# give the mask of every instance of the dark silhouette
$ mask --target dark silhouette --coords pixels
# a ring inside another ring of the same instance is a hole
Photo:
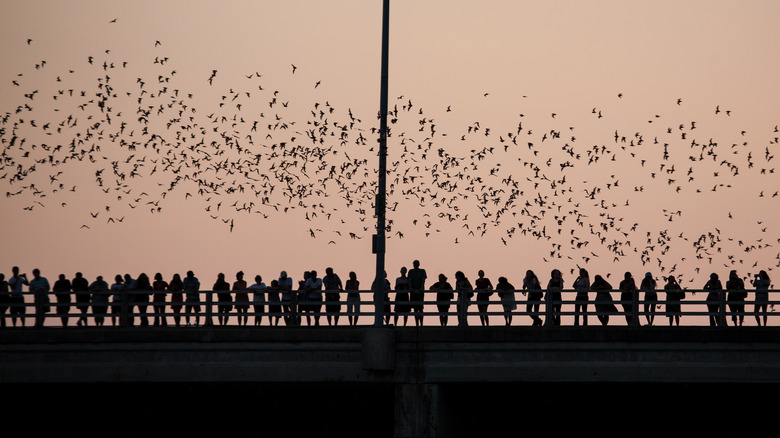
[[[153,326],[167,326],[167,319],[165,315],[166,297],[166,293],[169,287],[168,282],[164,281],[161,273],[156,273],[154,277],[154,281],[152,285],[153,291],[153,309],[154,315]]]
[[[217,296],[217,318],[219,326],[223,326],[227,324],[229,317],[229,313],[232,308],[232,297],[230,293],[230,284],[226,282],[224,273],[219,273],[216,281],[212,288],[213,292],[216,292]]]
[[[621,305],[623,309],[626,322],[627,325],[634,325],[635,308],[634,307],[637,297],[637,287],[634,278],[630,272],[626,272],[624,275],[624,279],[620,282],[619,287],[621,293],[620,297]]]
[[[584,326],[588,326],[587,304],[588,306],[588,290],[590,286],[589,274],[585,268],[579,268],[579,275],[573,284],[573,288],[577,291],[575,298],[574,325],[579,327],[579,318],[582,316]]]
[[[254,284],[250,285],[247,289],[253,292],[252,300],[254,315],[254,326],[259,326],[262,322],[262,317],[264,313],[265,302],[266,302],[265,296],[267,287],[265,283],[263,283],[261,275],[256,275]]]
[[[90,284],[89,288],[92,298],[92,310],[94,321],[96,326],[103,326],[107,315],[110,292],[108,283],[104,280],[102,276],[97,276],[95,281]]]
[[[199,326],[200,299],[199,294],[200,284],[198,279],[194,275],[193,271],[187,271],[185,278],[182,281],[182,285],[185,295],[185,322],[188,327],[190,324],[190,316],[194,316],[194,325]]]
[[[447,326],[449,309],[451,305],[451,301],[454,296],[452,286],[447,281],[447,277],[442,273],[438,275],[438,281],[429,288],[436,293],[437,308],[439,316],[440,326]]]
[[[666,312],[669,319],[669,325],[671,326],[675,325],[679,326],[681,313],[681,300],[685,298],[685,293],[679,285],[674,276],[670,275],[667,279],[663,289],[666,293]]]
[[[275,319],[275,324],[270,325],[278,325],[283,311],[285,324],[289,326],[292,325],[299,326],[299,315],[300,307],[298,303],[297,296],[292,290],[293,284],[293,280],[288,276],[286,271],[281,271],[275,286],[273,280],[268,291],[269,318]],[[278,298],[281,291],[281,300]],[[269,319],[269,323],[273,322]],[[278,302],[282,304],[275,304]]]
[[[118,324],[118,320],[121,316],[122,305],[123,295],[125,295],[126,286],[121,275],[117,274],[115,277],[115,283],[111,285],[112,296],[111,309],[111,315],[112,325],[116,326]]]
[[[716,273],[712,273],[709,279],[703,288],[704,290],[709,291],[706,300],[708,310],[710,326],[719,326],[721,321],[720,316],[720,305],[721,295],[723,288],[721,283]]]
[[[423,320],[425,281],[426,283],[427,275],[425,269],[419,268],[420,264],[419,260],[413,260],[413,268],[409,271],[410,303],[412,311],[414,314],[416,326],[422,326]]]
[[[248,322],[249,298],[247,290],[247,282],[243,279],[244,273],[240,270],[236,275],[236,280],[233,284],[232,290],[235,292],[235,306],[237,314],[238,324],[245,326]]]
[[[596,291],[596,296],[594,302],[597,314],[597,317],[603,326],[607,326],[609,321],[610,315],[618,312],[611,295],[612,286],[600,275],[596,275],[594,278],[594,282],[590,286],[592,290]]]
[[[30,286],[25,273],[20,274],[17,265],[12,268],[12,275],[8,282],[10,290],[10,300],[9,305],[10,315],[14,328],[18,317],[21,326],[25,326],[25,321],[26,307],[22,287],[26,285]]]
[[[768,291],[771,285],[771,282],[767,272],[763,270],[761,270],[752,281],[752,283],[755,289],[755,293],[754,316],[758,325],[761,326],[762,319],[765,327],[767,323],[769,293]]]
[[[326,270],[326,275],[322,278],[323,287],[325,291],[325,302],[326,318],[329,325],[338,325],[338,321],[341,307],[340,300],[340,293],[343,289],[342,282],[338,275],[334,273],[332,268],[329,266]]]
[[[283,306],[281,303],[284,301],[280,301],[280,290],[284,290],[280,285],[279,280],[272,280],[270,285],[266,289],[268,308],[269,325],[273,326],[277,326],[282,318],[282,312]],[[286,319],[286,324],[290,326],[290,324]],[[290,295],[289,290],[287,295]]]
[[[178,328],[181,324],[181,312],[183,305],[184,298],[183,295],[183,282],[179,274],[175,272],[168,286],[168,291],[170,295],[170,306],[173,313],[174,325]]]
[[[321,313],[323,299],[322,292],[323,283],[321,278],[317,277],[317,270],[313,270],[309,272],[309,277],[304,284],[304,288],[307,294],[307,306],[308,310],[307,319],[307,325],[311,325],[311,317],[313,317],[315,326],[319,326],[319,321]]]
[[[745,307],[744,303],[748,293],[746,292],[744,282],[738,275],[736,270],[731,270],[726,285],[726,289],[728,292],[727,300],[729,303],[733,325],[738,326],[742,326],[744,321]]]
[[[50,305],[50,300],[48,294],[50,290],[50,285],[47,279],[41,276],[38,268],[32,270],[33,275],[33,279],[29,281],[29,287],[30,291],[33,295],[34,301],[36,318],[35,321],[35,327],[43,327],[45,320],[46,313],[49,311]]]
[[[472,285],[465,275],[462,271],[457,271],[455,275],[456,280],[455,289],[458,292],[456,306],[459,325],[466,326],[467,324],[468,309],[470,301],[474,294]]]
[[[347,292],[347,307],[346,309],[348,317],[348,321],[351,326],[357,325],[360,312],[360,305],[359,282],[354,271],[349,273],[349,278],[346,282],[344,288]]]
[[[394,318],[394,325],[398,325],[399,316],[403,316],[403,326],[407,325],[408,316],[411,310],[409,291],[409,280],[407,276],[407,268],[403,266],[400,270],[401,276],[396,279],[395,286],[396,293],[395,296],[395,304],[394,309],[395,313]]]
[[[528,295],[526,309],[527,312],[532,319],[532,327],[538,327],[542,326],[543,322],[539,315],[539,311],[542,299],[543,299],[543,294],[539,280],[532,270],[528,270],[523,280],[522,289],[523,287],[523,295],[525,295],[527,290]]]
[[[153,288],[149,278],[146,273],[141,273],[135,281],[135,287],[131,286],[130,291],[133,297],[132,301],[136,307],[140,322],[140,326],[149,326],[149,320],[147,310],[151,292],[152,294]]]
[[[651,273],[647,272],[642,280],[640,284],[640,290],[644,292],[644,310],[648,326],[652,326],[653,324],[656,311],[657,299],[657,291],[656,293],[657,284]]]
[[[134,294],[136,286],[136,280],[132,278],[129,274],[125,274],[124,277],[125,292],[124,295],[124,302],[127,315],[127,319],[126,323],[131,326],[134,324],[133,309],[135,297]]]
[[[75,296],[76,306],[80,313],[81,314],[77,322],[77,326],[88,325],[87,315],[91,302],[91,298],[89,292],[89,284],[86,278],[83,277],[81,272],[77,272],[74,279],[71,282],[73,291]]]
[[[561,272],[557,269],[553,269],[551,272],[551,277],[548,282],[546,295],[545,298],[547,305],[551,305],[552,325],[555,326],[561,326],[561,320],[562,296],[562,291],[564,287],[564,283]]]
[[[71,301],[71,296],[70,294],[72,286],[70,281],[66,278],[65,274],[59,274],[58,280],[53,285],[52,290],[55,296],[56,303],[56,313],[60,318],[62,326],[65,327],[68,325]]]
[[[481,326],[489,326],[489,319],[487,314],[490,297],[493,293],[493,286],[490,280],[484,277],[484,270],[478,270],[478,278],[475,282],[475,290],[477,291],[476,300]]]
[[[301,322],[305,314],[307,317],[307,323],[311,323],[308,315],[309,313],[309,304],[308,293],[306,290],[306,283],[311,275],[310,271],[304,271],[303,275],[303,279],[298,281],[298,288],[295,294],[295,301],[297,302],[297,306],[292,306],[294,311],[297,307],[297,311],[299,315],[299,322]]]
[[[383,280],[384,285],[382,293],[382,300],[383,304],[382,309],[382,314],[384,322],[386,325],[390,323],[391,309],[391,304],[389,294],[390,289],[391,291],[391,284],[387,278],[387,274],[385,271]],[[372,283],[371,289],[376,295],[376,279]]]
[[[0,272],[0,328],[5,327],[6,325],[6,313],[9,307],[10,301],[10,295],[9,290],[8,283],[5,279],[5,275]]]
[[[500,300],[501,300],[504,313],[505,325],[510,327],[512,320],[513,312],[516,308],[515,293],[514,295],[515,287],[509,283],[505,277],[501,276],[498,280],[496,287]]]

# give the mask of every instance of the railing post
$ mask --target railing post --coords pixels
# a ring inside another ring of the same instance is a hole
[[[639,325],[639,305],[640,305],[638,297],[640,292],[636,289],[632,291],[631,300],[632,298],[632,309],[631,322],[631,326],[635,327]]]
[[[120,295],[121,295],[120,308],[120,316],[119,320],[120,326],[125,327],[128,325],[128,292],[126,288],[122,288]]]
[[[553,316],[553,308],[551,295],[547,289],[544,296],[545,308],[545,319],[544,326],[550,326],[554,325]]]
[[[206,302],[205,317],[204,326],[208,327],[213,325],[212,317],[213,311],[212,306],[213,308],[213,291],[210,290],[205,292],[206,296]]]

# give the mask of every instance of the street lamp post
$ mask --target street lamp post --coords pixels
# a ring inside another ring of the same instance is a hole
[[[376,232],[372,241],[373,251],[376,255],[376,274],[374,283],[375,327],[380,327],[383,323],[383,319],[385,275],[385,242],[386,220],[386,173],[387,137],[388,91],[388,57],[389,35],[389,0],[383,0],[382,52],[381,57],[380,118],[379,141],[379,159],[378,182],[375,204],[377,221]]]

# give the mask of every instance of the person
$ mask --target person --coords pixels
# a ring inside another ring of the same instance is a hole
[[[253,294],[252,299],[254,314],[254,326],[260,326],[262,322],[262,317],[264,312],[265,302],[266,284],[262,281],[262,277],[260,275],[256,275],[254,284],[250,285],[247,289],[252,291]]]
[[[408,272],[410,293],[410,303],[411,309],[414,314],[416,326],[422,326],[423,320],[425,284],[427,277],[426,269],[419,268],[420,264],[419,260],[413,260],[413,268]]]
[[[148,326],[149,319],[147,311],[150,295],[153,290],[151,282],[147,274],[141,273],[135,281],[134,288],[131,284],[130,290],[132,297],[132,301],[137,311],[140,322],[140,326]]]
[[[225,326],[228,322],[230,310],[232,309],[232,297],[230,293],[230,284],[226,282],[224,273],[219,273],[216,281],[213,286],[212,290],[217,293],[217,300],[218,324],[221,326]]]
[[[667,277],[664,287],[664,291],[666,292],[666,312],[669,319],[669,325],[671,326],[675,325],[680,326],[681,306],[681,300],[686,296],[684,292],[673,275]]]
[[[551,277],[547,285],[547,290],[545,298],[547,305],[551,306],[552,324],[554,326],[561,326],[562,292],[564,285],[562,274],[558,269],[553,269],[551,272]]]
[[[736,270],[731,270],[726,285],[726,289],[728,293],[727,299],[731,312],[732,321],[734,326],[742,326],[744,321],[745,300],[747,296],[747,291],[746,293],[744,282],[738,275]]]
[[[457,271],[455,275],[456,280],[455,289],[458,293],[457,297],[456,306],[459,326],[467,326],[468,308],[471,300],[474,294],[472,285],[465,275],[462,271]]]
[[[603,326],[607,326],[611,314],[617,313],[617,309],[613,301],[611,294],[612,286],[600,275],[595,275],[594,280],[590,287],[592,290],[596,291],[595,306],[597,313],[597,317]]]
[[[16,327],[17,317],[22,328],[25,324],[26,304],[25,303],[23,291],[23,286],[30,286],[25,273],[19,274],[19,267],[15,266],[12,269],[12,276],[8,281],[8,285],[10,290],[9,305],[10,314],[13,326]]]
[[[753,313],[758,326],[760,326],[763,319],[763,325],[766,326],[767,322],[768,312],[769,290],[771,283],[768,273],[764,270],[761,270],[758,274],[757,273],[752,281],[752,283],[755,289],[755,298],[754,311]]]
[[[164,281],[161,273],[157,272],[154,277],[154,281],[152,285],[153,292],[153,305],[154,317],[153,326],[167,326],[167,319],[165,315],[166,297],[166,293],[169,287],[168,282]]]
[[[179,274],[175,272],[168,286],[168,291],[170,294],[170,305],[173,315],[174,323],[176,327],[180,327],[181,323],[181,312],[183,305],[183,282]]]
[[[647,322],[646,326],[652,326],[656,312],[657,298],[657,291],[656,293],[657,284],[651,273],[647,272],[642,280],[640,284],[640,290],[644,292],[644,311]]]
[[[452,286],[448,283],[447,278],[443,273],[440,273],[438,277],[438,281],[431,286],[431,291],[436,291],[436,297],[438,313],[441,326],[446,326],[448,322],[449,310],[454,295]]]
[[[394,317],[394,325],[398,327],[398,321],[400,316],[403,316],[403,326],[407,325],[408,316],[411,310],[409,292],[409,284],[407,274],[407,267],[402,267],[400,271],[400,277],[397,277],[395,283],[395,288],[396,294],[395,294]]]
[[[303,275],[303,279],[298,281],[298,288],[293,299],[298,305],[293,307],[293,311],[297,311],[298,315],[298,320],[302,321],[304,314],[307,314],[307,321],[310,322],[310,317],[308,316],[309,310],[309,306],[308,293],[305,286],[310,276],[310,271],[304,271]]]
[[[137,284],[136,279],[134,279],[128,274],[124,274],[124,283],[125,287],[124,294],[124,300],[123,304],[125,305],[127,316],[127,325],[132,326],[134,323],[133,311],[134,301],[134,292]]]
[[[342,282],[338,275],[334,273],[332,268],[328,267],[326,270],[326,274],[322,279],[326,302],[325,306],[328,325],[332,325],[332,319],[333,321],[333,325],[338,325],[339,316],[341,307],[340,300],[340,293],[343,289]]]
[[[268,301],[269,325],[277,327],[282,316],[282,305],[277,303],[281,304],[279,290],[283,289],[279,285],[279,279],[271,280],[271,284],[266,288],[267,300]],[[286,322],[286,324],[290,324]]]
[[[584,268],[579,268],[579,275],[575,280],[572,287],[577,291],[575,299],[574,325],[579,327],[579,318],[582,316],[584,326],[588,326],[587,304],[588,306],[588,290],[590,283],[588,271]]]
[[[240,270],[236,275],[236,280],[233,284],[233,290],[235,293],[235,307],[237,312],[238,324],[245,326],[248,322],[249,296],[247,290],[247,282],[243,279],[244,273]]]
[[[360,312],[360,305],[359,282],[356,276],[356,273],[351,271],[347,280],[344,288],[347,292],[347,307],[346,309],[348,317],[348,321],[351,326],[355,326],[357,325]]]
[[[634,325],[635,321],[634,319],[635,315],[634,311],[634,307],[636,300],[637,287],[634,278],[630,272],[625,272],[624,279],[620,282],[619,287],[621,293],[620,297],[621,305],[623,309],[626,322],[629,326]]]
[[[479,270],[477,280],[475,280],[476,300],[481,326],[489,326],[489,321],[487,312],[488,310],[490,296],[493,294],[493,286],[490,280],[486,278],[483,270]]]
[[[67,327],[68,323],[70,310],[71,298],[70,292],[72,287],[70,281],[66,278],[65,274],[59,274],[58,279],[54,284],[52,288],[57,303],[56,306],[56,312],[60,319],[63,327]]]
[[[199,325],[200,300],[199,293],[200,284],[198,279],[194,275],[193,271],[189,270],[182,281],[183,289],[185,293],[185,324],[190,327],[190,316],[194,316],[194,325],[197,326]]]
[[[323,283],[321,278],[317,277],[317,270],[310,270],[308,278],[304,284],[304,289],[306,292],[308,315],[307,316],[307,324],[311,326],[311,317],[314,317],[314,326],[319,326],[319,320],[321,313],[323,297],[322,296],[322,291]]]
[[[278,326],[279,318],[284,312],[284,320],[286,325],[298,325],[298,313],[297,296],[292,292],[293,280],[288,276],[286,271],[281,271],[279,278],[275,281],[278,285],[274,286],[272,281],[271,287],[268,291],[269,313],[269,318],[276,318],[276,324],[272,324]],[[275,303],[279,301],[279,293],[281,290],[281,305],[277,308]]]
[[[702,289],[709,291],[706,300],[708,311],[710,326],[719,326],[721,321],[720,316],[720,297],[723,287],[716,273],[712,273],[709,279]]]
[[[36,315],[35,322],[35,327],[43,327],[45,320],[46,314],[49,310],[50,304],[50,300],[48,294],[50,290],[50,285],[47,279],[41,276],[38,268],[32,270],[33,279],[29,281],[29,290],[33,295]]]
[[[89,292],[89,283],[86,278],[84,278],[81,272],[77,272],[74,279],[71,282],[72,286],[72,290],[75,296],[76,306],[80,313],[81,314],[77,322],[77,326],[88,325],[87,313],[91,303],[91,298]]]
[[[122,275],[118,274],[115,277],[115,282],[111,285],[110,289],[113,293],[112,296],[111,311],[111,315],[112,325],[117,326],[118,320],[121,316],[123,295],[126,288],[123,279]]]
[[[5,279],[5,275],[0,272],[0,327],[6,327],[6,311],[8,310],[10,302],[10,295],[9,290],[8,283]]]
[[[505,325],[510,327],[512,320],[513,312],[516,308],[516,302],[514,293],[515,289],[513,285],[509,283],[506,277],[500,276],[498,280],[496,287],[499,297],[501,301],[504,313]]]
[[[95,281],[90,284],[89,289],[92,300],[92,310],[94,321],[96,326],[103,326],[105,318],[107,314],[109,298],[109,286],[102,276],[97,276]]]
[[[382,308],[382,312],[384,324],[388,325],[390,321],[391,307],[389,295],[389,291],[391,290],[391,284],[387,278],[387,274],[385,271],[383,281],[384,285],[382,293],[382,300],[383,304]],[[371,289],[376,295],[376,279],[372,283]]]
[[[540,327],[543,323],[542,319],[538,316],[541,302],[543,298],[543,293],[538,278],[532,270],[527,270],[526,275],[523,280],[522,288],[524,296],[528,290],[528,295],[526,311],[532,319],[532,327]]]

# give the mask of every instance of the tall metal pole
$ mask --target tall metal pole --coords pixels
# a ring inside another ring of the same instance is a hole
[[[383,314],[385,289],[385,248],[386,210],[386,172],[388,96],[388,57],[389,35],[389,0],[383,0],[382,52],[381,57],[380,119],[379,142],[379,166],[377,191],[375,203],[377,223],[376,234],[372,242],[373,250],[376,255],[376,274],[374,283],[375,327],[383,326]]]

